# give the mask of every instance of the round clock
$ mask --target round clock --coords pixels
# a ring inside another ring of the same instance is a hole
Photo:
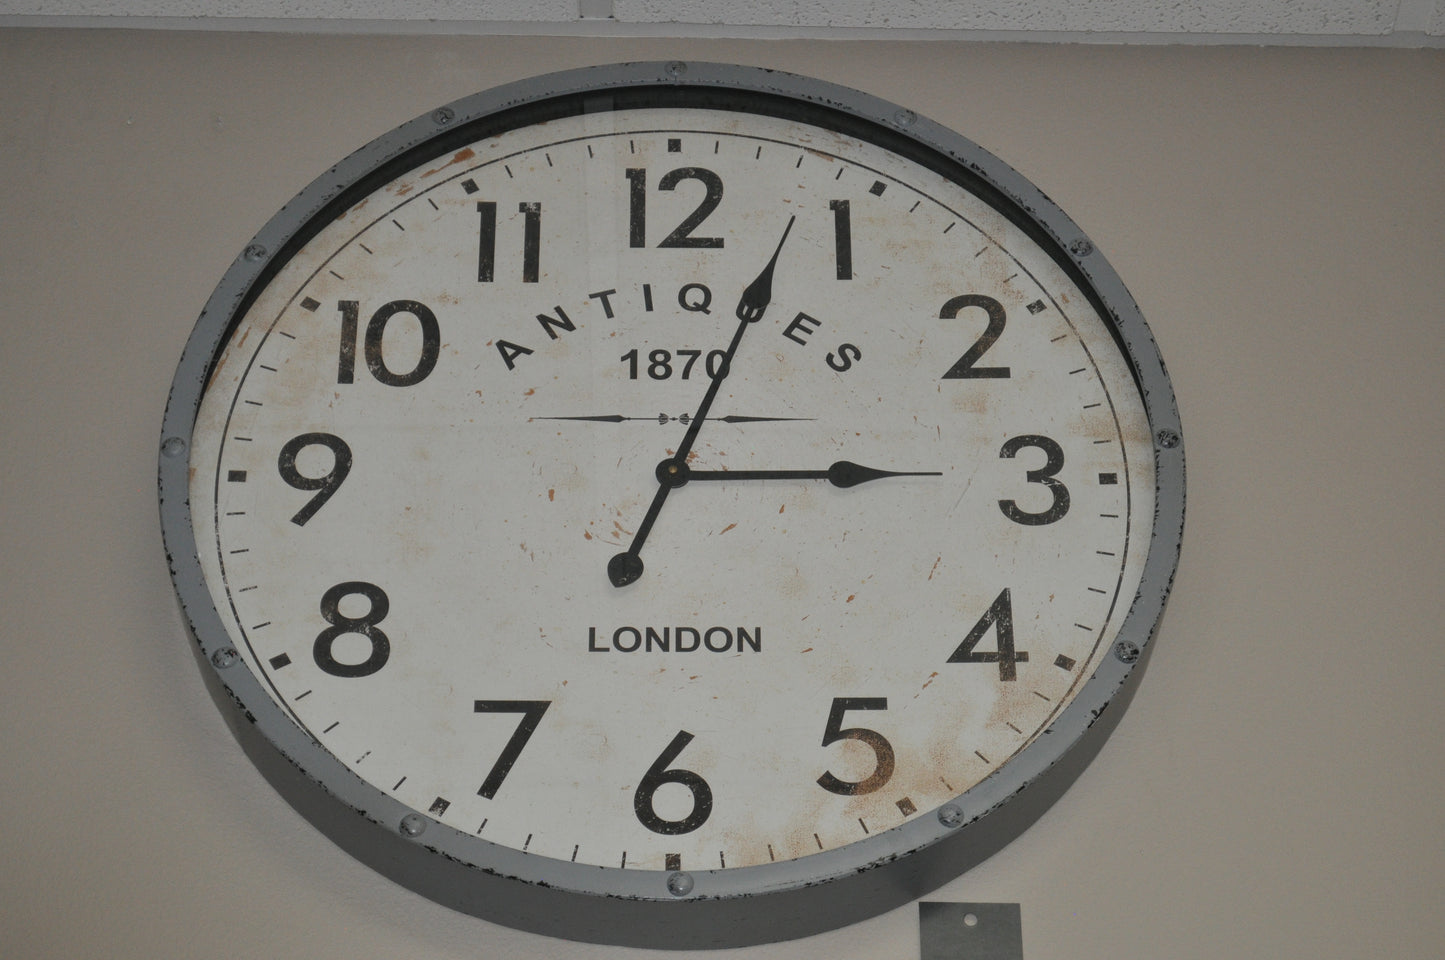
[[[213,692],[251,759],[298,810],[358,859],[432,899],[491,920],[557,936],[656,947],[733,946],[815,933],[903,904],[990,855],[1037,818],[1095,754],[1139,680],[1176,566],[1183,517],[1184,457],[1172,390],[1147,328],[1120,280],[1078,228],[1025,179],[977,146],[905,109],[832,85],[758,69],[678,62],[597,68],[548,76],[462,100],[405,124],[338,164],[273,217],[227,272],[199,320],[176,373],[160,446],[161,515],[175,584]]]

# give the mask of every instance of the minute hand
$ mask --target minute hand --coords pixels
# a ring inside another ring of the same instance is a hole
[[[784,480],[826,480],[833,485],[842,488],[852,487],[869,481],[890,477],[913,476],[942,476],[940,471],[890,471],[864,466],[848,461],[837,461],[824,470],[704,470],[688,469],[687,481],[730,481],[779,479]]]
[[[745,289],[734,312],[739,323],[726,350],[717,376],[713,378],[676,452],[657,465],[656,474],[659,486],[647,511],[627,551],[614,555],[609,561],[607,569],[609,579],[613,586],[620,588],[639,580],[645,567],[639,554],[672,488],[685,484],[688,471],[687,460],[701,428],[727,374],[747,327],[762,319],[771,301],[773,275],[781,250],[796,217],[791,216],[774,253],[760,274]]]
[[[693,445],[724,380],[729,374],[742,337],[749,326],[763,318],[772,298],[772,280],[779,256],[796,217],[791,215],[774,253],[759,275],[746,287],[735,310],[739,324],[725,352],[718,375],[712,379],[673,459],[680,465],[685,465]]]

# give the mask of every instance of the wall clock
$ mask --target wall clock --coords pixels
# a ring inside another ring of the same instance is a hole
[[[832,85],[754,68],[676,63],[614,66],[551,75],[467,98],[405,124],[330,169],[271,220],[226,273],[197,323],[176,375],[161,437],[161,514],[176,587],[211,689],[252,761],[302,814],[358,859],[430,898],[491,920],[562,937],[659,947],[735,946],[808,934],[877,913],[925,893],[998,849],[1044,812],[1097,751],[1140,677],[1176,565],[1183,517],[1184,463],[1173,393],[1149,332],[1123,284],[1079,229],[1025,179],[975,145],[905,109]]]

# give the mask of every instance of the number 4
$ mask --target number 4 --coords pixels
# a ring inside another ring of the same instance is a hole
[[[1005,588],[948,659],[947,663],[998,663],[1000,681],[1016,681],[1016,663],[1028,661],[1029,657],[1027,651],[1016,651],[1014,645],[1012,608],[1009,588]],[[975,651],[976,646],[992,626],[996,631],[996,651]]]

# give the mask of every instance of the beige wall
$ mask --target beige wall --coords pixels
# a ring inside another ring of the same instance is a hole
[[[248,237],[301,186],[353,147],[444,101],[537,71],[625,59],[686,57],[768,65],[842,82],[917,108],[1004,156],[1066,208],[1108,255],[1143,307],[1169,364],[1184,417],[1191,489],[1184,559],[1162,639],[1137,699],[1104,753],[1053,811],[1012,846],[939,892],[935,899],[1021,902],[1029,960],[1438,957],[1445,942],[1445,705],[1445,644],[1439,621],[1445,387],[1445,52],[1406,51],[368,37],[0,31],[0,825],[0,954],[8,958],[465,957],[578,960],[636,955],[514,932],[449,912],[370,874],[306,825],[250,768],[203,689],[172,599],[155,516],[154,472],[160,417],[175,362],[201,304]],[[747,960],[908,960],[917,950],[917,912],[912,907],[803,943],[738,951]]]

